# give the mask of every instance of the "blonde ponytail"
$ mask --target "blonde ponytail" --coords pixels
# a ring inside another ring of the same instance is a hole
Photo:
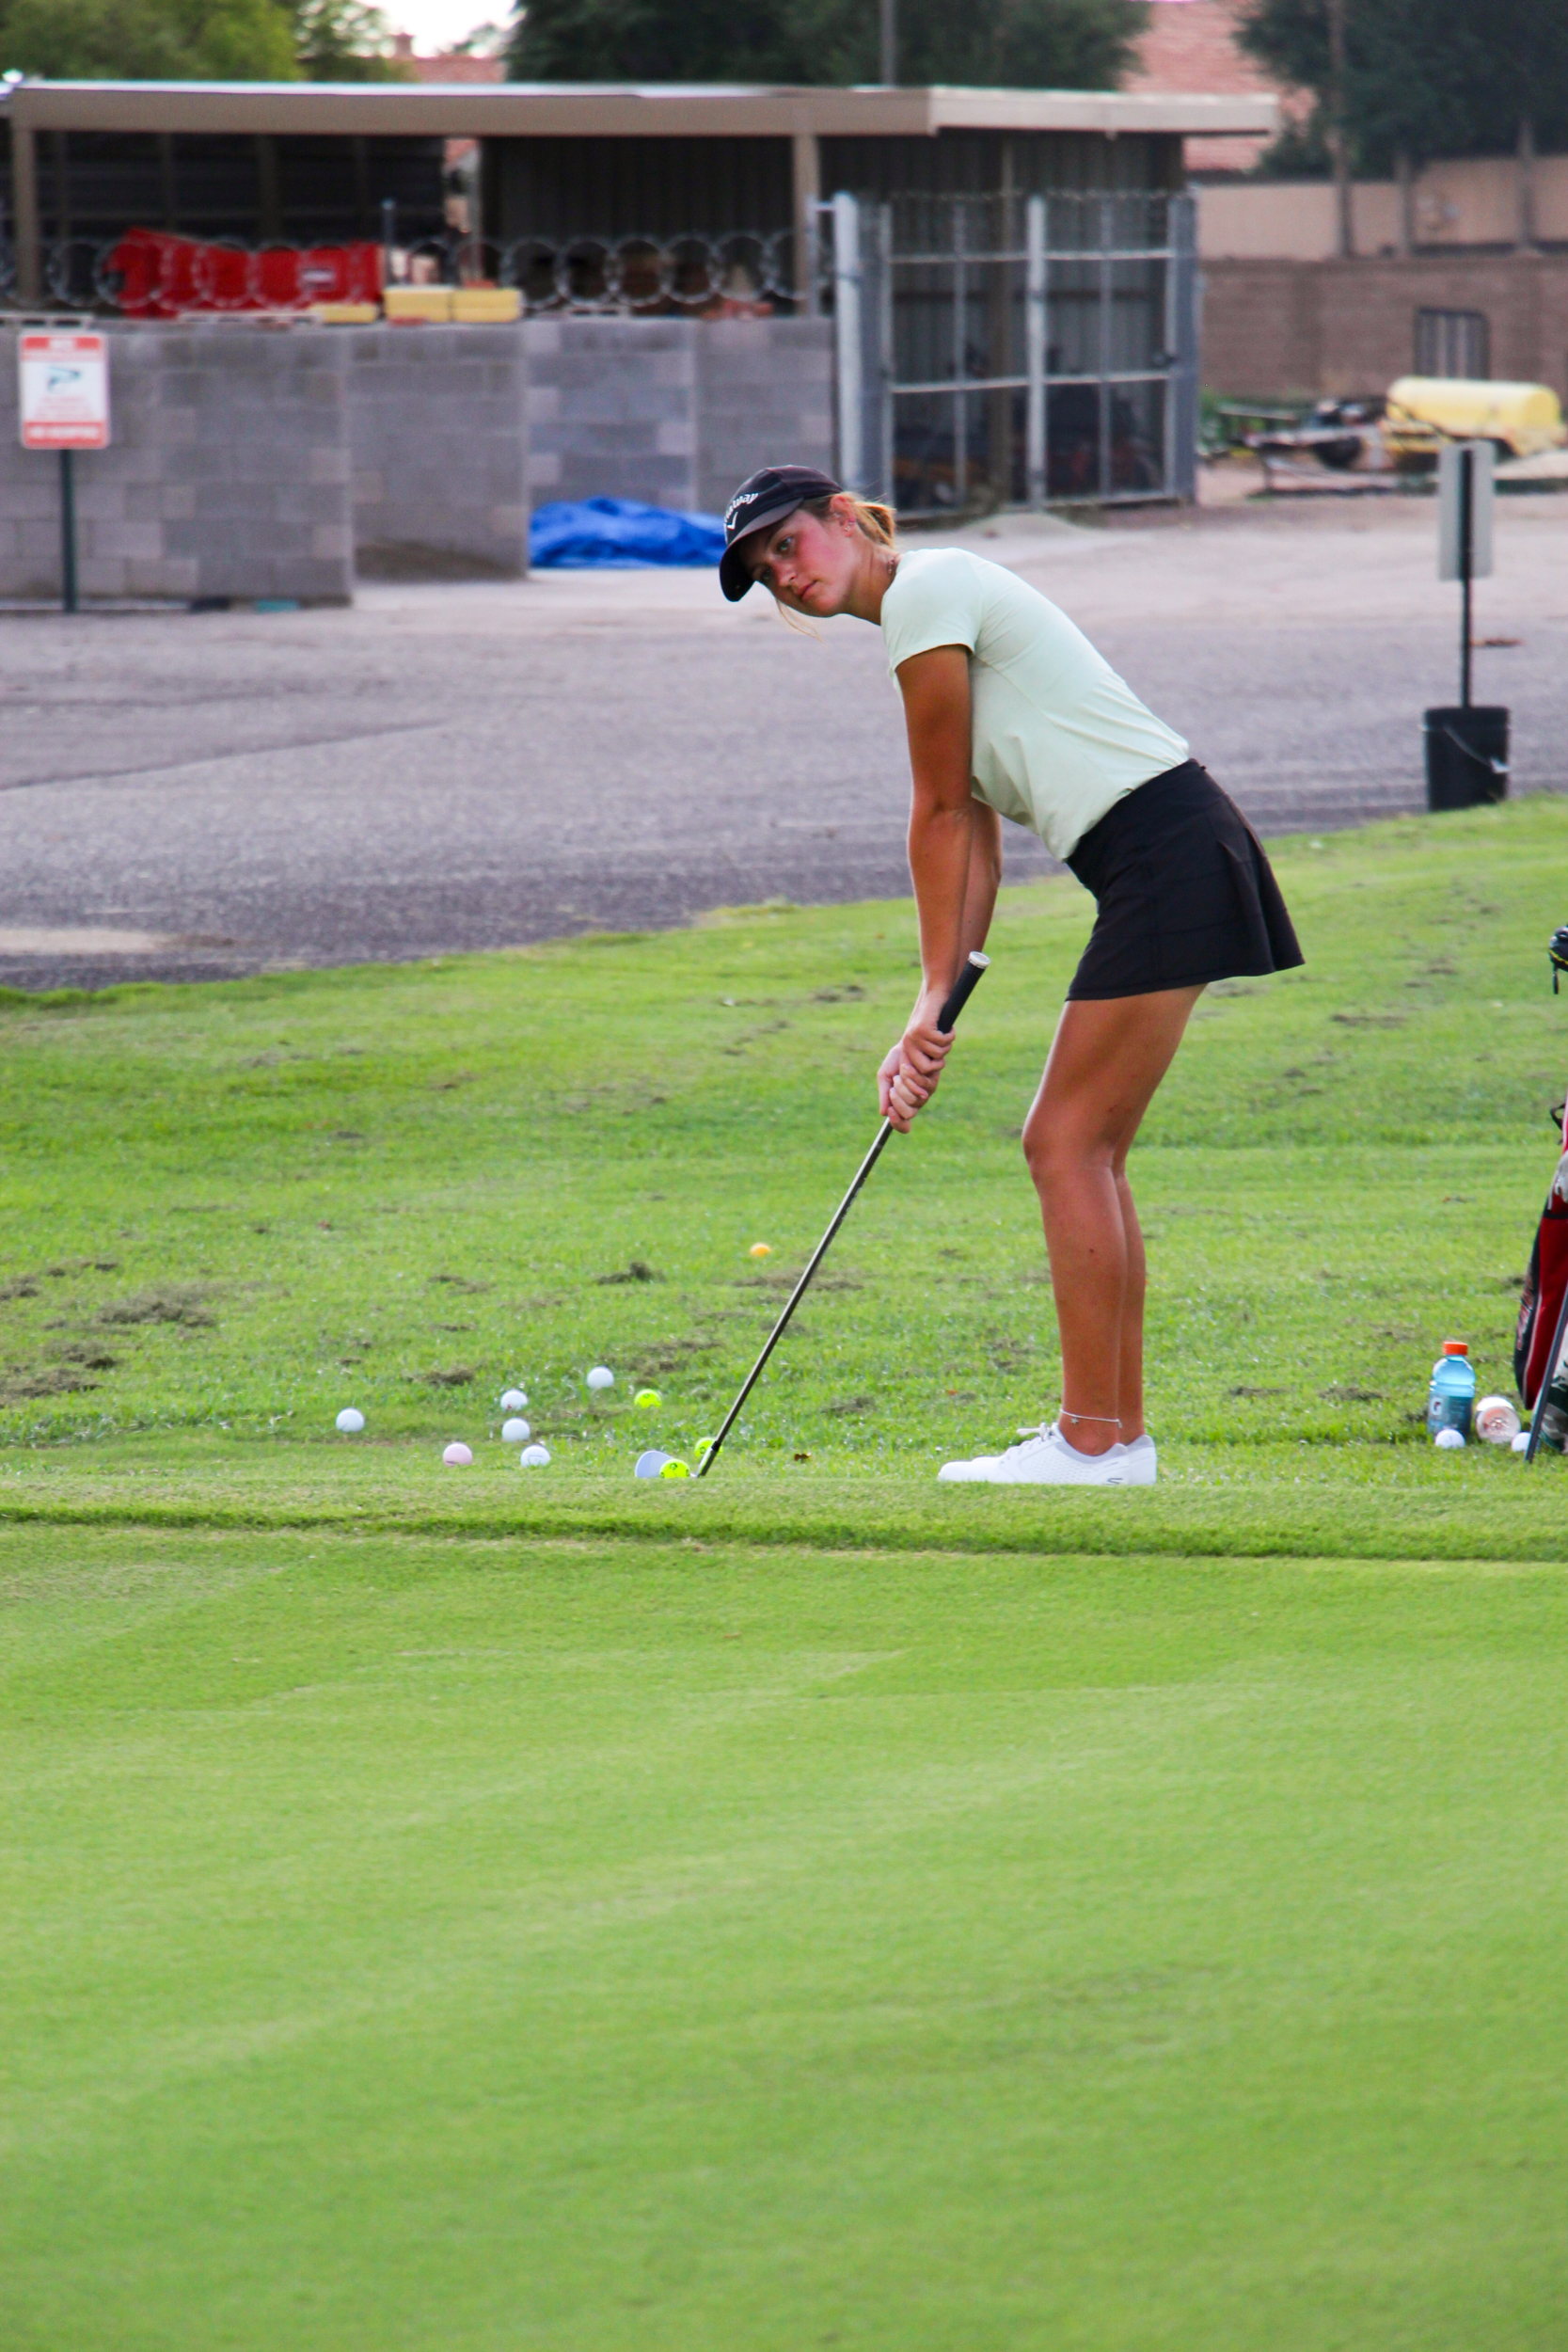
[[[891,550],[895,548],[896,521],[894,510],[884,503],[863,500],[851,493],[836,493],[849,498],[857,524],[863,534],[879,546]],[[806,501],[806,510],[821,520],[826,520],[833,503],[833,497]]]

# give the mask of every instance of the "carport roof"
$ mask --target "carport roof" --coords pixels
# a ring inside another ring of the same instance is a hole
[[[53,82],[28,79],[0,94],[0,109],[20,130],[466,137],[591,136],[909,136],[958,130],[1203,135],[1273,134],[1277,128],[1278,104],[1269,94],[1211,95],[943,87],[515,84],[488,85]]]

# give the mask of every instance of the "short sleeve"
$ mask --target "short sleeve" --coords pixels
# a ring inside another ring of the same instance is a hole
[[[905,558],[884,596],[880,619],[890,674],[895,674],[903,661],[942,645],[961,645],[973,654],[977,645],[983,616],[984,588],[976,568],[961,549],[928,550]]]

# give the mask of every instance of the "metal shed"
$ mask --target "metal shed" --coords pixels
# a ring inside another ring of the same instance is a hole
[[[442,143],[474,139],[482,151],[480,231],[491,239],[750,232],[798,238],[797,267],[813,244],[817,203],[841,189],[864,196],[1172,190],[1181,184],[1184,136],[1256,135],[1274,128],[1275,102],[1265,98],[937,88],[521,85],[104,84],[26,81],[0,92],[0,167],[19,297],[40,297],[44,248],[64,238],[109,239],[136,225],[261,243],[373,234],[381,202],[391,196],[413,234],[440,227]]]

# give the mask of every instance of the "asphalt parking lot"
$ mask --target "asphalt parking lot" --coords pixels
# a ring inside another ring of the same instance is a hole
[[[727,609],[711,574],[546,574],[520,584],[370,586],[353,610],[295,612],[6,614],[0,624],[0,981],[29,988],[226,974],[515,945],[585,929],[671,926],[714,906],[778,898],[822,902],[902,892],[906,787],[900,711],[872,628],[840,620],[813,641],[785,629],[760,593]],[[1326,828],[1422,804],[1421,707],[1457,698],[1458,594],[1435,580],[1433,504],[1400,497],[1117,518],[1109,527],[1008,518],[965,541],[1018,567],[1085,627],[1143,697],[1175,724],[1264,832]],[[1476,652],[1475,697],[1513,710],[1514,790],[1568,789],[1568,496],[1528,496],[1499,502],[1497,573],[1476,598]],[[1008,828],[1009,876],[1045,870],[1040,845]]]

